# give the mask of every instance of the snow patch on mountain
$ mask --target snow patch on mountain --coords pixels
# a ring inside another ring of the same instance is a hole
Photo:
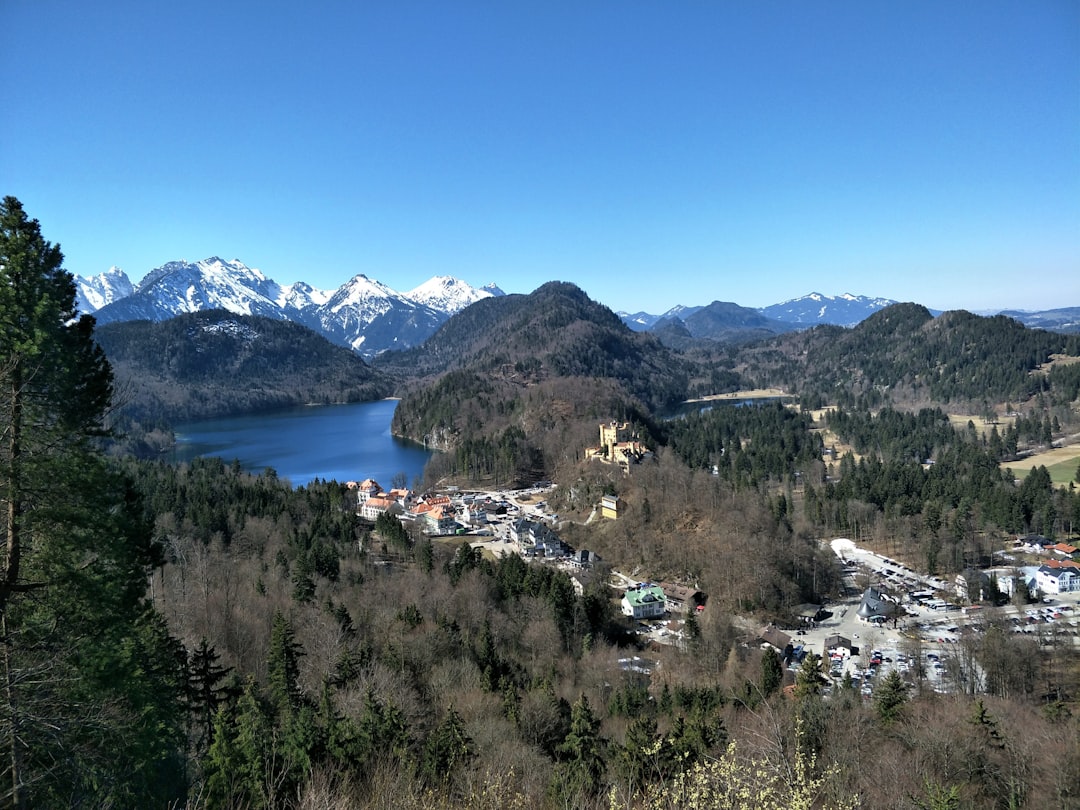
[[[115,265],[104,273],[88,278],[75,276],[76,292],[76,307],[81,314],[91,314],[112,302],[129,296],[134,290],[134,286],[124,271]]]
[[[495,294],[487,289],[477,289],[451,276],[435,276],[407,293],[406,297],[415,302],[449,314],[455,314],[473,303],[484,298],[491,297]]]

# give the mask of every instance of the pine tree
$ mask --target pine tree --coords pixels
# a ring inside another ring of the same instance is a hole
[[[876,692],[874,704],[879,717],[883,723],[891,723],[899,717],[903,706],[907,701],[907,687],[898,671],[893,670],[882,680]]]
[[[218,666],[219,655],[204,636],[197,647],[191,653],[188,665],[189,706],[201,728],[204,744],[209,745],[213,739],[214,720],[220,706],[237,696],[238,690],[226,681],[233,668]]]
[[[600,734],[600,720],[594,716],[586,696],[582,694],[578,701],[572,706],[570,730],[565,739],[558,749],[566,764],[566,774],[565,785],[571,795],[582,792],[588,795],[595,795],[600,789],[605,768],[604,741]]]
[[[0,553],[0,659],[4,673],[0,725],[6,788],[3,802],[14,808],[92,803],[99,805],[163,805],[183,797],[183,653],[144,600],[149,571],[160,562],[160,550],[140,518],[141,508],[129,482],[107,465],[100,446],[112,393],[112,370],[93,338],[93,318],[76,316],[74,279],[62,268],[62,253],[43,238],[38,221],[29,219],[17,199],[7,196],[0,204],[0,524],[4,552]]]
[[[783,682],[783,670],[779,655],[774,650],[766,650],[762,657],[762,675],[761,690],[763,695],[767,697],[780,688]]]
[[[291,624],[285,616],[276,610],[272,622],[269,656],[268,663],[269,693],[270,701],[279,717],[292,714],[300,707],[299,672],[299,659],[303,654],[301,645],[296,641]]]
[[[420,762],[420,775],[430,784],[448,784],[453,780],[459,770],[467,765],[476,755],[475,747],[472,738],[468,735],[461,716],[451,707],[443,720],[429,736],[424,745]]]

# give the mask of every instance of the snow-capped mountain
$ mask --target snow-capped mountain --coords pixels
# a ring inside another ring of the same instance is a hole
[[[106,272],[90,278],[75,277],[76,287],[76,305],[79,313],[91,313],[115,301],[133,294],[134,286],[124,271],[118,267],[113,266]]]
[[[653,328],[657,323],[678,320],[682,321],[701,310],[703,306],[688,306],[678,305],[659,315],[653,315],[642,311],[635,313],[617,312],[618,317],[631,329],[635,331],[647,331]]]
[[[849,327],[854,326],[875,312],[898,302],[888,299],[853,295],[848,293],[838,296],[830,296],[814,292],[807,295],[759,309],[762,314],[773,319],[808,326],[823,324],[831,324]]]
[[[181,261],[170,262],[148,273],[130,295],[105,306],[94,314],[99,323],[145,319],[159,321],[180,314],[212,309],[224,309],[240,314],[279,318],[286,317],[277,300],[283,296],[282,288],[258,270],[250,268],[238,260],[226,261],[215,256],[196,263]]]
[[[490,290],[480,290],[451,277],[435,277],[409,293],[401,293],[363,275],[357,275],[335,291],[323,291],[304,282],[283,286],[240,261],[212,257],[199,262],[174,261],[150,271],[128,295],[111,299],[98,308],[90,296],[80,301],[80,311],[93,313],[100,324],[141,319],[164,320],[179,314],[211,309],[296,321],[369,358],[388,349],[409,347],[421,343],[452,315],[477,300],[496,294]],[[93,280],[82,280],[82,284],[91,285]]]
[[[417,303],[428,306],[438,311],[454,314],[483,298],[491,297],[494,293],[486,289],[477,289],[458,279],[448,276],[436,276],[405,294],[407,298]]]

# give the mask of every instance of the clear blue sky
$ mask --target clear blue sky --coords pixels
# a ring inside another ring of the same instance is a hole
[[[1047,308],[1080,304],[1080,4],[1075,0],[852,2],[381,2],[195,2],[0,0],[0,194],[15,194],[65,252],[67,269],[88,277],[118,264],[134,279],[172,259],[239,258],[282,283],[303,280],[331,290],[359,272],[404,291],[439,273],[527,293],[548,280],[570,280],[613,309],[654,311],[721,300],[759,307],[811,292],[877,295],[942,308]]]

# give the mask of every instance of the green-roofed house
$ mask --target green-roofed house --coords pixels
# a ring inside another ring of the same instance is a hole
[[[661,616],[666,612],[666,597],[661,586],[649,583],[643,583],[626,590],[621,603],[623,615],[637,619]]]

